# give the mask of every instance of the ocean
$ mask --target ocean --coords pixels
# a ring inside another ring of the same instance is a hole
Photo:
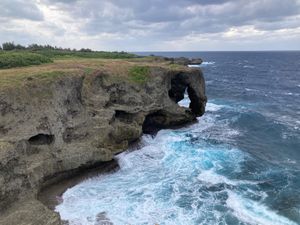
[[[130,150],[116,156],[121,168],[117,172],[88,179],[66,191],[62,196],[63,200],[55,209],[64,220],[68,220],[73,225],[81,225],[97,224],[97,219],[102,218],[103,225],[106,218],[115,225],[201,225],[293,225],[300,224],[300,52],[157,52],[153,53],[138,53],[142,55],[153,54],[174,57],[201,57],[205,62],[200,66],[204,73],[208,100],[205,116],[198,118],[198,123],[177,130],[161,130],[156,136],[144,135],[138,149]],[[189,101],[187,96],[180,104],[187,105]]]

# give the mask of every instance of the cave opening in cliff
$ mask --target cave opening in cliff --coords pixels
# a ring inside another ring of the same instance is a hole
[[[38,134],[29,138],[28,141],[30,144],[35,145],[48,145],[52,143],[53,143],[54,139],[54,135],[44,134],[40,133],[42,134]]]
[[[132,123],[132,122],[134,119],[136,115],[135,113],[129,113],[125,111],[121,110],[115,110],[115,118],[116,118],[125,123]]]
[[[164,124],[164,121],[166,118],[162,111],[156,111],[156,112],[148,114],[145,118],[144,122],[142,126],[143,133],[148,134],[154,134],[160,130],[160,129],[164,128],[162,124]]]

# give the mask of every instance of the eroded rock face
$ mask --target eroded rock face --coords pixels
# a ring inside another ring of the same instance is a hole
[[[188,74],[183,72],[175,74],[171,80],[171,88],[169,91],[169,95],[171,99],[177,103],[177,102],[181,101],[184,97],[185,90],[187,90],[189,98],[190,98],[191,102],[189,107],[193,113],[197,116],[202,116],[205,110],[205,104],[202,103],[207,101],[206,100],[205,91],[205,86],[201,77],[202,76],[197,76],[198,71],[194,69],[194,71]]]
[[[196,116],[200,116],[204,113],[206,101],[204,79],[200,70],[172,71],[161,68],[151,68],[151,78],[145,84],[139,84],[123,80],[112,79],[108,74],[97,72],[92,75],[72,76],[66,76],[59,78],[50,84],[39,85],[29,84],[21,89],[0,91],[0,216],[0,224],[38,224],[42,221],[46,224],[60,224],[59,216],[45,207],[35,199],[41,188],[67,175],[69,171],[80,170],[112,159],[114,154],[124,151],[130,143],[138,139],[143,132],[148,132],[152,127],[161,128],[180,125],[195,120]],[[182,99],[186,88],[191,100],[190,109],[180,107],[176,103]],[[25,210],[22,206],[32,208],[33,210]],[[33,213],[39,213],[38,217],[34,218]]]

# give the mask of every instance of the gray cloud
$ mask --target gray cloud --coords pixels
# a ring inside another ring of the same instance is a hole
[[[128,32],[136,30],[149,30],[156,34],[159,32],[164,37],[166,32],[171,36],[185,35],[194,32],[221,32],[233,26],[254,25],[258,28],[264,28],[258,23],[272,23],[272,29],[282,29],[282,21],[287,17],[299,14],[300,10],[299,0],[288,0],[284,1],[280,0],[255,0],[251,1],[243,0],[216,0],[212,1],[196,0],[174,0],[171,2],[163,0],[149,0],[145,1],[135,0],[103,0],[101,1],[93,0],[87,1],[78,1],[72,4],[64,4],[63,9],[71,13],[74,18],[83,18],[88,20],[83,30],[89,34],[95,34],[99,32]],[[287,19],[285,25],[289,26]]]
[[[34,3],[29,1],[23,0],[1,0],[0,3],[0,18],[8,18],[25,19],[37,21],[43,20],[43,15],[42,13]]]
[[[97,37],[106,34],[110,37],[117,37],[116,40],[109,39],[106,42],[108,46],[122,46],[122,43],[127,46],[136,45],[137,41],[142,45],[159,46],[159,43],[170,42],[177,40],[183,40],[187,37],[201,35],[212,36],[222,42],[221,36],[227,32],[230,28],[240,28],[246,26],[251,26],[259,31],[266,32],[272,32],[282,29],[295,29],[300,28],[300,0],[217,0],[172,0],[172,1],[160,0],[51,0],[29,1],[21,0],[1,0],[0,7],[6,9],[0,12],[0,26],[1,24],[1,18],[22,18],[32,20],[42,20],[43,16],[36,4],[41,4],[51,10],[69,17],[68,25],[64,24],[64,21],[60,21],[54,25],[48,25],[53,21],[44,21],[44,28],[52,31],[53,34],[67,38],[68,32],[68,28],[78,27],[77,33],[85,39]],[[59,22],[64,27],[64,29],[60,28]]]

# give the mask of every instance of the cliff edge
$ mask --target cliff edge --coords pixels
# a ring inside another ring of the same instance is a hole
[[[146,59],[126,60],[59,60],[52,64],[24,68],[4,70],[0,70],[0,224],[34,224],[38,225],[45,224],[53,225],[61,224],[60,217],[37,200],[37,195],[42,188],[52,183],[57,182],[75,171],[80,171],[106,161],[111,161],[114,155],[125,150],[129,144],[135,141],[144,133],[149,133],[158,129],[181,125],[193,121],[204,113],[206,101],[204,79],[201,71],[165,62],[152,62]],[[184,96],[186,90],[191,101],[189,108],[181,107],[177,104]]]

